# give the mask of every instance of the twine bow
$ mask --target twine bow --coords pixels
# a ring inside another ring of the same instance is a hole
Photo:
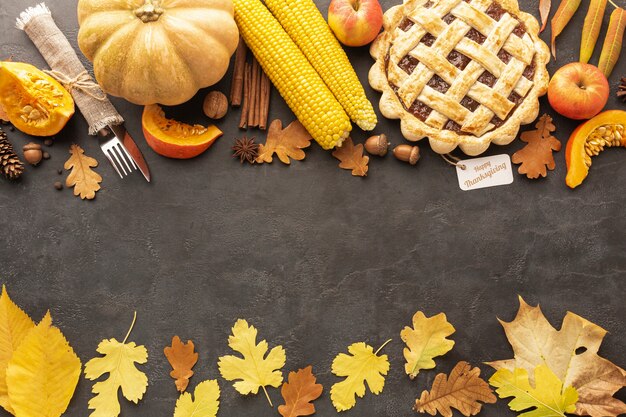
[[[101,101],[107,100],[107,96],[91,78],[86,70],[81,72],[72,78],[59,71],[53,70],[44,70],[45,73],[51,76],[58,81],[71,93],[71,89],[75,88],[95,99]]]

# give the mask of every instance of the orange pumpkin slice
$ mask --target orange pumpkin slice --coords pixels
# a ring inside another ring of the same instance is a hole
[[[565,154],[567,169],[566,183],[570,188],[574,188],[581,184],[588,174],[592,156],[598,155],[606,147],[626,147],[626,111],[616,110],[610,110],[601,113],[584,123],[578,126],[571,135],[568,141]]]
[[[149,146],[157,153],[166,157],[180,159],[187,159],[192,158],[206,151],[223,132],[213,125],[206,127],[199,125],[191,125],[166,118],[163,110],[158,104],[152,104],[144,107],[142,118],[142,126],[145,138]]]
[[[0,62],[0,105],[10,122],[18,129],[27,134],[35,136],[49,136],[57,134],[65,125],[75,111],[73,99],[68,91],[54,79],[30,64],[15,62]]]

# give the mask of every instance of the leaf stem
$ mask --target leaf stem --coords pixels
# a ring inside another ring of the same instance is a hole
[[[388,339],[387,341],[383,343],[383,344],[375,353],[376,357],[380,351],[389,343],[393,340],[392,339]]]
[[[137,312],[135,310],[132,322],[128,331],[122,343],[123,344],[125,344],[133,328],[136,321],[137,316]]]
[[[262,386],[262,388],[269,403],[272,408],[273,408],[273,405],[271,400],[265,387],[266,386]]]
[[[616,8],[620,8],[620,6],[619,6],[612,1],[613,0],[608,0],[609,3]]]

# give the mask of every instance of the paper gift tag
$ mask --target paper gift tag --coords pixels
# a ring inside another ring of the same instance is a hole
[[[460,188],[465,191],[510,184],[513,182],[513,175],[511,161],[509,155],[504,154],[458,161],[456,168]],[[460,166],[465,166],[465,169],[461,169]]]

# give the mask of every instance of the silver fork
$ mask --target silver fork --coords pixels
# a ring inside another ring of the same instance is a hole
[[[116,135],[107,127],[98,131],[100,146],[105,155],[121,178],[123,178],[132,172],[138,169],[138,167],[126,148]]]

